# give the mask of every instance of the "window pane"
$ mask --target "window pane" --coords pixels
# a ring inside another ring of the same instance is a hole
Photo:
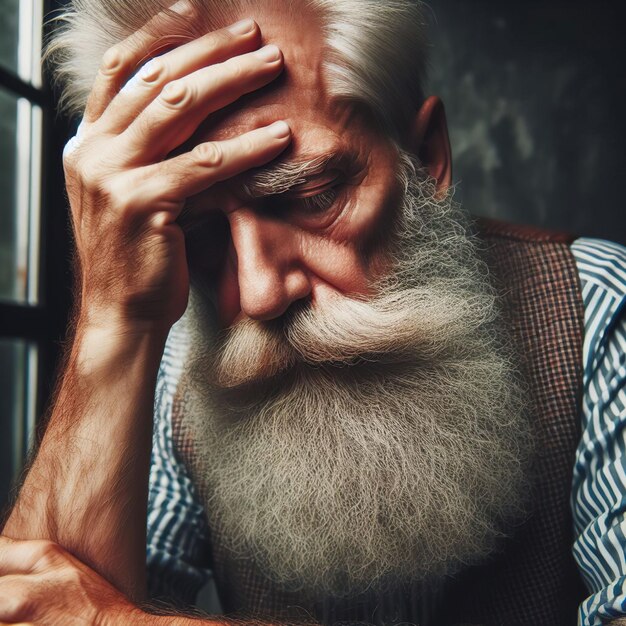
[[[34,432],[37,356],[36,347],[21,340],[0,339],[0,507],[5,505],[12,479],[18,474],[24,461],[26,452]]]
[[[19,10],[19,0],[0,0],[0,63],[5,67],[17,73],[18,64]]]
[[[19,292],[17,272],[17,246],[16,191],[17,151],[16,142],[17,120],[17,98],[10,96],[4,91],[0,91],[0,297],[14,299]]]
[[[43,0],[0,0],[0,64],[14,73],[27,82],[32,82],[36,87],[41,87],[41,73],[40,68],[41,52],[43,5]]]
[[[38,288],[40,192],[41,122],[41,109],[24,98],[18,98],[4,90],[0,90],[0,299],[36,304],[38,297]]]

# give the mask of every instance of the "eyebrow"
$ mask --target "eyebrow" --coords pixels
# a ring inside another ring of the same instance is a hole
[[[351,151],[342,151],[331,152],[295,161],[279,161],[257,169],[244,180],[241,189],[243,195],[251,199],[281,194],[305,183],[310,179],[320,175],[331,168],[347,168],[357,160]]]

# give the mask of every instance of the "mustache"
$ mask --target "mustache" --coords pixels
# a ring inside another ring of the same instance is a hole
[[[477,329],[493,320],[493,295],[469,293],[436,284],[419,287],[411,287],[382,294],[369,300],[335,295],[316,307],[308,300],[292,306],[289,312],[277,320],[263,321],[245,318],[218,335],[211,376],[217,387],[234,388],[262,379],[267,379],[298,365],[313,367],[327,366],[351,366],[361,363],[399,363],[407,361],[431,361],[453,352],[458,356],[463,347],[458,340],[467,341],[468,327]]]

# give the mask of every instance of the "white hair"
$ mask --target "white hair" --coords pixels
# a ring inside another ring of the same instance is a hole
[[[311,12],[321,25],[324,50],[324,72],[325,86],[331,98],[363,105],[372,113],[388,132],[398,136],[422,102],[427,47],[424,31],[424,8],[421,0],[281,0],[188,0],[199,19],[189,20],[171,11],[173,25],[167,36],[160,39],[160,46],[182,42],[195,38],[212,29],[223,27],[235,18],[246,16],[246,7],[267,5],[285,11],[286,15],[301,15],[306,11]],[[155,14],[171,5],[171,0],[71,0],[62,13],[53,19],[59,26],[47,46],[45,57],[53,62],[55,79],[62,89],[60,105],[70,114],[80,113],[84,107],[104,52],[147,23]]]

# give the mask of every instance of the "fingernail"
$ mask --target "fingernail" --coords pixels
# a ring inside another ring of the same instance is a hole
[[[275,138],[280,139],[289,136],[291,131],[289,126],[286,122],[281,120],[282,121],[278,121],[267,127],[269,134]]]
[[[248,18],[239,21],[228,27],[228,31],[236,35],[242,35],[247,33],[253,30],[255,24],[253,20]]]
[[[280,51],[276,45],[267,45],[260,49],[255,52],[258,58],[268,62],[275,61],[280,58]]]

